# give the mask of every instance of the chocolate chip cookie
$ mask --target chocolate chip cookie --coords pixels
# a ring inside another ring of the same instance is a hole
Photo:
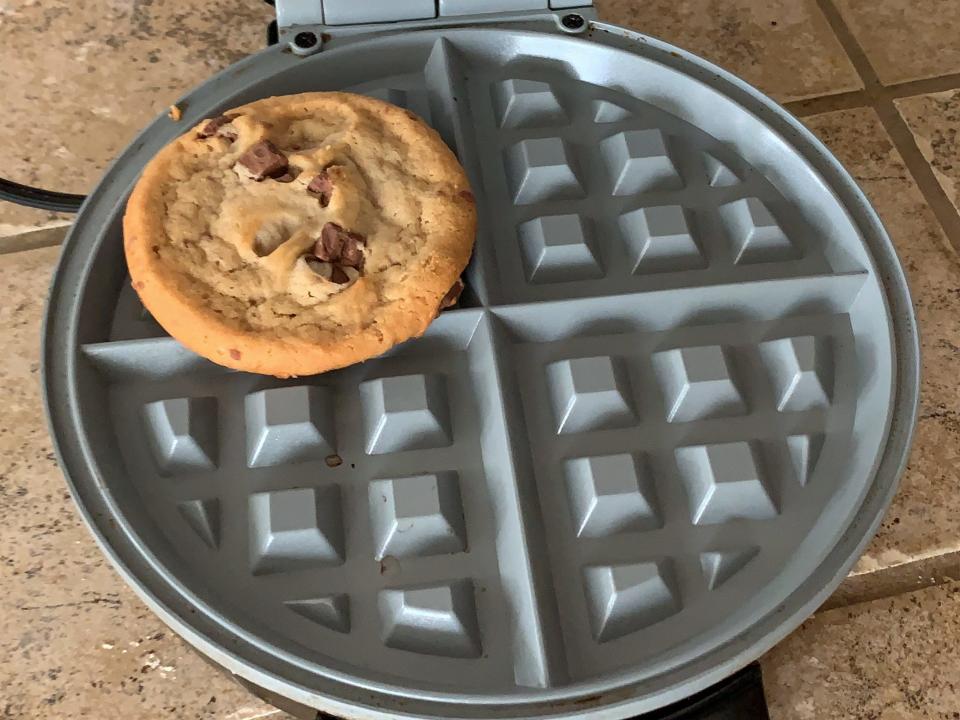
[[[457,298],[460,276],[471,254],[476,228],[475,202],[462,167],[438,135],[411,112],[376,99],[345,93],[309,93],[263,99],[209,118],[163,149],[146,167],[129,200],[124,220],[124,244],[131,280],[146,308],[171,335],[199,354],[230,368],[284,377],[314,374],[374,357],[400,342],[422,334],[441,308]]]

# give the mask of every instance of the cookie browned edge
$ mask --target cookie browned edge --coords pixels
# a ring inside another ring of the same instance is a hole
[[[368,327],[349,334],[327,331],[319,340],[309,341],[292,336],[274,338],[261,331],[239,329],[220,319],[188,290],[178,290],[178,285],[188,280],[165,265],[153,248],[165,242],[163,223],[165,216],[162,189],[169,180],[169,168],[174,158],[198,142],[195,128],[167,145],[147,164],[128,201],[124,221],[124,248],[132,284],[146,309],[167,332],[190,350],[219,364],[233,369],[281,377],[312,375],[352,364],[379,355],[402,341],[422,335],[436,315],[443,298],[462,273],[470,257],[476,232],[476,209],[465,172],[456,157],[434,130],[408,111],[377,99],[348,93],[320,92],[266,98],[226,112],[258,112],[295,104],[304,105],[334,101],[362,107],[376,113],[400,137],[417,151],[420,166],[431,163],[438,172],[438,182],[450,184],[450,210],[431,234],[436,252],[426,259],[405,304],[389,321],[379,324],[377,333]]]

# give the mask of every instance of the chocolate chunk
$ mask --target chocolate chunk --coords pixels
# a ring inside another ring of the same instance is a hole
[[[228,114],[219,116],[207,121],[205,125],[198,131],[198,138],[205,139],[217,135],[221,128],[239,116],[235,114]],[[228,135],[225,131],[223,135],[229,139],[235,139],[236,135],[235,131]]]
[[[289,166],[286,172],[284,174],[271,178],[278,182],[286,184],[291,182],[298,177],[301,171],[293,166]]]
[[[356,235],[351,233],[342,247],[340,257],[340,264],[344,266],[354,268],[359,271],[363,269],[365,258],[358,241],[352,238]]]
[[[340,284],[344,284],[350,281],[349,275],[338,265],[333,265],[330,280],[335,283]]]
[[[287,159],[271,141],[265,139],[256,143],[246,150],[239,158],[237,162],[250,174],[253,179],[259,182],[268,177],[281,176],[287,171],[288,165]]]
[[[362,235],[347,231],[335,223],[327,222],[322,229],[321,237],[316,243],[314,249],[314,255],[320,259],[329,262],[337,263],[343,266],[363,270],[364,256],[360,246],[366,241]]]
[[[441,310],[451,307],[457,303],[464,288],[464,284],[461,279],[458,279],[441,300],[440,305]]]
[[[339,260],[341,255],[343,245],[346,235],[341,227],[333,223],[326,223],[322,229],[321,233],[321,237],[316,243],[314,249],[314,255],[321,260],[328,262],[335,262]]]
[[[330,201],[334,187],[333,183],[326,169],[324,169],[310,181],[307,187],[307,191],[318,196],[321,207],[326,207]]]

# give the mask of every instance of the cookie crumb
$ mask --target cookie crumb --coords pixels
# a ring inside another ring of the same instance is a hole
[[[343,462],[342,458],[336,454],[331,454],[325,458],[326,465],[332,468],[340,466]]]
[[[179,121],[182,117],[182,112],[180,108],[175,104],[169,106],[168,112],[168,116],[174,121]]]
[[[379,563],[379,570],[381,575],[388,575],[386,574],[394,575],[399,572],[401,568],[400,561],[395,557],[391,555],[385,555]]]

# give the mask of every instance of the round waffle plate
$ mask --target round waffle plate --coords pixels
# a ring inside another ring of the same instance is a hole
[[[46,327],[45,380],[53,433],[77,501],[108,555],[149,604],[193,644],[235,673],[298,702],[349,717],[620,717],[660,707],[723,677],[760,655],[811,612],[847,570],[877,525],[905,461],[917,398],[917,344],[907,290],[888,237],[854,182],[809,132],[749,86],[677,48],[614,27],[594,24],[586,37],[499,27],[425,30],[360,38],[303,58],[276,46],[225,71],[184,99],[181,123],[161,117],[127,149],[86,204],[69,239],[52,291]],[[465,164],[476,192],[481,226],[463,307],[443,314],[423,337],[370,362],[320,376],[284,381],[227,371],[190,354],[152,321],[130,290],[122,253],[121,221],[126,195],[149,157],[194,121],[267,95],[330,89],[354,90],[404,105],[436,127]]]

